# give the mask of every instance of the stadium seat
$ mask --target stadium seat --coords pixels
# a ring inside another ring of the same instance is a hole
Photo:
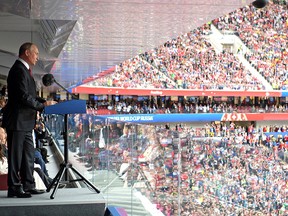
[[[1,174],[0,177],[0,190],[8,190],[7,180],[8,176],[7,174]]]

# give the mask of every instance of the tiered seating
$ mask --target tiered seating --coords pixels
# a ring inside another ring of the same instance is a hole
[[[270,82],[274,89],[287,89],[288,85],[288,79],[287,75],[288,69],[288,52],[287,48],[288,40],[288,21],[287,23],[288,14],[287,5],[283,5],[275,4],[270,1],[268,6],[260,10],[255,9],[253,6],[248,6],[237,10],[227,15],[214,20],[213,23],[221,30],[231,30],[237,32],[241,39],[251,51],[251,53],[246,53],[245,56],[256,69]]]

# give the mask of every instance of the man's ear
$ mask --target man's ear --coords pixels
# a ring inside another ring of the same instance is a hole
[[[25,56],[28,57],[29,55],[29,50],[27,50],[29,49],[25,50]]]

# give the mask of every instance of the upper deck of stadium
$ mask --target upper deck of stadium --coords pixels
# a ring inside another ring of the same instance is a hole
[[[84,81],[85,85],[72,89],[77,93],[95,93],[128,95],[133,93],[137,95],[161,95],[202,96],[275,96],[280,97],[287,95],[287,66],[288,60],[287,41],[287,4],[275,4],[271,2],[266,8],[259,10],[250,5],[245,6],[213,20],[191,31],[172,39],[153,49],[125,61],[115,67],[100,73]]]
[[[40,49],[40,62],[33,71],[35,76],[41,85],[41,76],[46,73],[52,73],[57,81],[66,87],[77,85],[92,76],[109,69],[139,54],[144,53],[170,40],[188,32],[210,21],[251,3],[253,0],[213,1],[202,1],[198,0],[190,1],[162,1],[157,0],[145,1],[134,0],[130,1],[102,1],[94,0],[76,1],[15,0],[3,0],[0,4],[1,23],[0,28],[1,48],[0,69],[1,79],[4,84],[10,66],[17,56],[18,48],[21,43],[28,41],[36,42]],[[53,87],[49,87],[48,91],[54,91]]]

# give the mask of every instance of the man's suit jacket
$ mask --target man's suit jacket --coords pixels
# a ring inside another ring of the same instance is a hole
[[[45,100],[37,96],[36,85],[34,79],[30,74],[29,71],[24,64],[20,60],[16,60],[9,72],[7,80],[8,100],[7,104],[4,109],[3,114],[3,125],[7,130],[28,131],[32,130],[36,124],[37,111],[42,111],[44,108],[44,104]]]

